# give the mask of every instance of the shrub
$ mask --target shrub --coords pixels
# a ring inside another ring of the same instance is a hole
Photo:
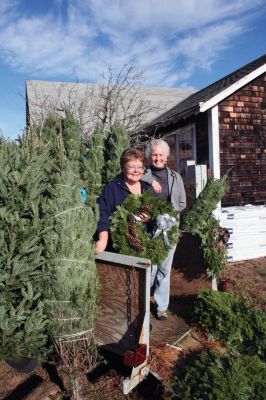
[[[257,355],[262,358],[266,356],[266,314],[255,308],[248,298],[241,298],[230,293],[226,292],[216,292],[209,289],[203,289],[198,296],[196,305],[194,311],[194,317],[196,321],[204,330],[208,332],[211,338],[219,340],[229,348],[252,355]]]
[[[257,356],[247,356],[237,357],[232,355],[226,356],[222,355],[214,351],[208,350],[202,352],[196,359],[191,362],[183,372],[181,376],[168,384],[168,398],[175,400],[256,400],[264,400],[266,397],[266,383],[265,379],[266,368],[266,364],[260,360]]]

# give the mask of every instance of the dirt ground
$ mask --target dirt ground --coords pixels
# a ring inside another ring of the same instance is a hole
[[[189,334],[174,346],[165,344],[161,347],[150,348],[150,369],[160,371],[160,376],[149,375],[147,379],[140,384],[126,397],[122,392],[122,382],[128,374],[127,370],[121,368],[121,360],[108,359],[90,374],[81,376],[79,383],[81,400],[121,400],[125,399],[132,400],[161,400],[165,398],[164,389],[164,383],[172,377],[177,363],[185,363],[187,358],[194,352],[200,351],[205,346],[217,347],[223,350],[218,343],[214,342],[209,343],[204,334],[192,325]],[[30,374],[21,373],[15,370],[3,360],[0,364],[0,400],[58,400],[69,399],[66,389],[69,385],[69,379],[60,369],[53,365],[46,365]],[[250,296],[255,305],[266,312],[266,257],[252,260],[230,263],[226,266],[218,282],[219,287],[241,296]]]
[[[236,263],[229,263],[225,268],[222,273],[220,281],[221,283],[221,286],[225,285],[228,291],[240,296],[250,296],[254,304],[259,308],[266,312],[266,257],[265,257],[252,260],[235,262]],[[221,282],[223,280],[225,282]]]

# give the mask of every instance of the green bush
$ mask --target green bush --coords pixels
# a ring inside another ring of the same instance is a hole
[[[257,356],[247,356],[237,357],[232,355],[224,356],[216,352],[208,350],[201,353],[195,360],[191,362],[183,372],[181,376],[178,377],[168,385],[168,398],[175,400],[265,400],[266,396],[266,383],[265,379],[266,369],[266,364],[260,360]]]
[[[194,310],[194,316],[195,320],[204,330],[208,332],[211,338],[218,340],[229,348],[251,355],[257,355],[262,358],[266,356],[266,317],[265,313],[255,308],[248,298],[241,298],[230,293],[226,292],[218,292],[208,289],[204,289],[199,293]]]

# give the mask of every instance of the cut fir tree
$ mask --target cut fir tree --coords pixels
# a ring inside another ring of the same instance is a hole
[[[42,216],[40,212],[41,197],[46,190],[46,171],[49,166],[49,159],[47,153],[41,154],[35,151],[29,146],[16,144],[12,142],[2,142],[0,146],[0,229],[1,233],[0,238],[1,253],[0,258],[0,357],[7,358],[14,358],[29,357],[45,359],[47,354],[47,337],[48,320],[45,310],[46,301],[43,289],[49,282],[50,274],[46,267],[43,255],[43,248],[42,237],[43,233]]]
[[[52,284],[47,290],[47,298],[49,302],[48,314],[51,318],[50,333],[60,356],[69,373],[73,373],[79,369],[89,371],[94,366],[95,358],[94,330],[98,296],[98,285],[95,262],[94,245],[92,238],[96,228],[96,219],[92,209],[83,204],[75,176],[68,161],[65,161],[64,168],[58,176],[58,182],[52,191],[52,198],[46,205],[46,217],[52,227],[44,237],[46,253],[46,258],[49,268],[53,270],[53,279]]]
[[[103,185],[103,180],[104,162],[105,164],[104,155],[104,149],[106,138],[104,130],[101,124],[97,124],[94,131],[92,136],[89,142],[89,147],[87,151],[82,155],[80,163],[80,169],[81,177],[83,181],[83,186],[87,193],[87,201],[90,206],[93,207],[95,206],[97,197],[98,197],[102,189]]]
[[[225,175],[219,180],[217,179],[209,178],[205,187],[198,197],[193,203],[190,209],[185,216],[182,225],[182,230],[196,234],[201,238],[201,245],[206,263],[206,268],[208,276],[213,277],[217,277],[224,267],[226,263],[226,255],[227,251],[226,242],[228,239],[228,232],[222,231],[217,220],[211,215],[225,194],[228,188],[227,175]]]
[[[105,156],[104,179],[103,177],[105,185],[110,182],[120,171],[120,159],[122,154],[124,150],[130,147],[129,133],[125,127],[119,122],[115,122],[110,132],[108,133],[106,142],[105,151],[104,158]]]

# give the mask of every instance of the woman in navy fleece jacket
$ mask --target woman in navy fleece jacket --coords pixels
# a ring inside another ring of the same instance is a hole
[[[110,183],[106,185],[98,199],[100,215],[99,221],[97,227],[98,238],[95,249],[97,254],[104,251],[107,247],[109,236],[109,217],[115,210],[126,198],[130,194],[140,195],[152,187],[149,184],[140,180],[144,172],[144,157],[141,151],[130,147],[123,152],[120,160],[121,174],[115,177]]]

